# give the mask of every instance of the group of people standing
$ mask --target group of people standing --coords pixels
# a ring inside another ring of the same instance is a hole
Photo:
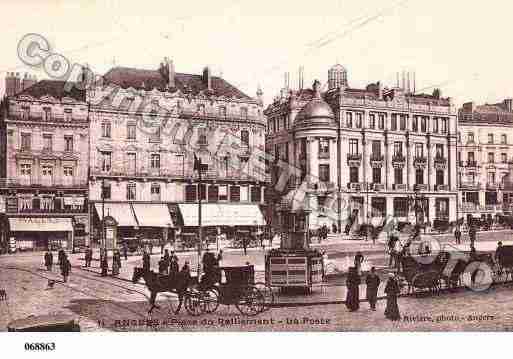
[[[67,255],[65,251],[62,249],[58,251],[58,264],[60,268],[61,274],[63,277],[63,281],[67,283],[71,270],[71,264]],[[44,262],[45,266],[48,271],[53,271],[53,261],[54,263],[53,253],[48,249],[44,255]]]
[[[400,286],[395,274],[390,273],[384,290],[387,298],[386,308],[384,313],[386,318],[395,321],[400,319],[400,314],[397,302],[397,298],[400,293]],[[346,303],[347,308],[352,312],[357,311],[360,307],[360,291],[361,277],[356,267],[350,267],[346,281],[347,290]],[[365,280],[366,288],[366,296],[372,311],[376,310],[377,297],[378,291],[381,281],[380,277],[376,273],[375,267],[372,267]]]
[[[178,273],[179,269],[178,258],[173,252],[170,253],[168,249],[164,249],[164,254],[161,258],[159,262],[158,261],[159,274],[163,275],[167,275],[175,273]],[[150,262],[148,253],[146,253],[146,257],[143,253],[143,270],[149,270]]]

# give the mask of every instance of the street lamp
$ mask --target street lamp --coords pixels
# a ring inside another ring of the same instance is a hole
[[[426,197],[423,195],[419,195],[419,193],[417,189],[415,192],[414,190],[414,195],[409,195],[408,197],[408,201],[411,207],[412,206],[413,206],[415,217],[415,227],[417,227],[419,222],[418,215],[419,206],[422,211],[423,215],[423,217],[425,217],[424,208],[423,204],[424,204]]]

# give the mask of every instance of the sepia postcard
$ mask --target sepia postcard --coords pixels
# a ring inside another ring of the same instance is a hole
[[[0,331],[7,332],[459,332],[481,331],[508,332],[513,330],[513,77],[509,53],[511,4],[496,0],[475,3],[406,0],[246,1],[99,1],[2,0],[0,71]],[[56,343],[27,341],[24,351],[54,351]]]

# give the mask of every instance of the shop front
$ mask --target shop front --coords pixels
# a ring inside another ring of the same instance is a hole
[[[55,250],[63,249],[72,251],[74,243],[74,231],[72,218],[52,217],[10,217],[8,220],[9,231],[8,229],[8,239],[11,246],[14,246],[16,251],[44,251],[48,249]]]

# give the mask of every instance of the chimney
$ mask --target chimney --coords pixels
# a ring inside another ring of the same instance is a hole
[[[503,105],[504,103],[504,107],[508,112],[512,112],[513,110],[513,99],[509,98],[505,99],[504,98]]]
[[[383,98],[383,87],[380,81],[377,82],[378,97],[381,101]]]
[[[212,85],[211,83],[212,81],[210,69],[208,66],[206,66],[203,71],[203,81],[206,86],[207,86],[207,90],[210,91],[212,90]]]

